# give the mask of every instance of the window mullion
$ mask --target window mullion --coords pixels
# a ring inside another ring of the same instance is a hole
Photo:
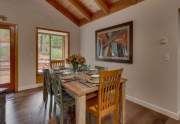
[[[63,58],[65,61],[65,53],[66,49],[65,40],[65,36],[61,36],[63,37],[63,50],[62,48],[63,52],[62,50],[63,54]]]
[[[49,33],[49,37],[50,47],[50,56],[49,57],[51,63],[51,43],[52,37]]]

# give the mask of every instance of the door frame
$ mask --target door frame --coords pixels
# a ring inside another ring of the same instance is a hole
[[[11,29],[11,34],[10,34],[12,38],[11,39],[11,46],[10,48],[11,52],[10,59],[12,62],[10,66],[11,66],[11,72],[9,73],[13,74],[11,76],[10,82],[13,82],[13,85],[11,87],[12,90],[16,92],[18,91],[18,29],[16,24],[7,23],[3,22],[0,22],[0,28],[6,28]],[[9,86],[5,84],[4,86]]]

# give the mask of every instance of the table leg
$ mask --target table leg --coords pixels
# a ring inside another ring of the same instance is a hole
[[[76,104],[75,102],[76,106],[76,124],[86,124],[86,96],[76,96],[75,98]]]

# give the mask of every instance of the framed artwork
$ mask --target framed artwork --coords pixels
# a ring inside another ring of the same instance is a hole
[[[131,21],[126,23],[125,23],[102,29],[96,31],[96,52],[96,60],[105,61],[115,62],[122,63],[127,63],[132,64],[133,62],[133,22]]]

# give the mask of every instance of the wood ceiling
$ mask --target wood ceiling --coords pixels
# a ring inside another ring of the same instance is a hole
[[[67,17],[78,26],[81,26],[88,23],[93,21],[97,19],[108,15],[112,13],[126,8],[130,6],[138,3],[144,0],[45,0],[54,7],[60,12]]]

